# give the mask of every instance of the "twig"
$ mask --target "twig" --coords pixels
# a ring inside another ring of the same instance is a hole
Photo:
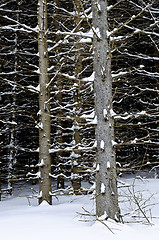
[[[95,217],[95,220],[93,221],[97,221],[103,224],[111,233],[115,234],[112,230],[105,222],[105,220],[100,220],[96,215],[91,213],[83,207],[81,208],[87,213],[79,213],[79,212],[77,213],[83,216],[86,216]]]

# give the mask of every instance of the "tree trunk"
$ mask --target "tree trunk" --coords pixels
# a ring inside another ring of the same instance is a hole
[[[60,19],[61,17],[59,9],[60,9],[61,5],[59,0],[54,0],[55,3],[57,7],[55,10],[54,24],[56,31],[60,30]],[[56,76],[56,83],[59,91],[58,92],[56,99],[58,100],[58,104],[61,105],[62,105],[63,98],[62,94],[63,86],[63,82],[61,76]],[[57,178],[57,189],[63,188],[64,190],[65,181],[64,177],[61,175],[59,175]],[[60,145],[60,149],[63,143],[62,130],[59,128],[58,128],[56,140]],[[62,125],[63,110],[61,108],[57,114],[59,118],[57,118],[57,126],[61,127]],[[61,163],[63,156],[63,151],[57,153],[57,164]],[[58,61],[60,62],[61,56],[59,56],[59,52],[60,54],[62,50],[60,43],[59,45],[56,49],[56,53],[58,57]],[[60,174],[64,172],[63,165],[64,164],[60,164],[58,173]],[[56,34],[55,39],[57,44],[60,41],[61,37],[59,34]]]
[[[96,215],[99,217],[105,215],[106,218],[110,218],[119,221],[119,209],[118,205],[117,184],[116,168],[115,157],[115,151],[113,147],[114,133],[114,124],[112,116],[112,90],[111,67],[111,59],[109,41],[107,34],[108,30],[107,13],[107,1],[99,0],[92,0],[93,21],[94,33],[94,64],[95,78],[94,82],[95,98],[95,110],[97,119],[96,132],[97,147],[96,158],[97,165],[96,182]]]
[[[76,87],[74,94],[74,103],[76,103],[75,108],[75,119],[73,125],[74,123],[74,136],[75,146],[78,146],[81,142],[80,128],[79,115],[81,111],[81,107],[80,90],[80,80],[79,80]],[[74,191],[74,193],[77,195],[82,193],[80,191],[81,187],[81,180],[79,174],[80,176],[80,169],[81,153],[78,151],[74,150],[74,156],[78,156],[79,157],[74,157],[73,162],[72,173],[72,184]],[[76,44],[75,42],[75,76],[77,79],[81,79],[80,74],[82,70],[82,62],[81,49],[81,44],[79,41],[79,39],[81,38],[77,37],[75,39]],[[81,4],[80,0],[74,0],[74,6],[76,13],[75,19],[74,19],[76,26],[76,32],[80,31],[81,26],[80,22],[81,18],[80,19],[81,8]]]
[[[12,124],[10,134],[10,145],[8,161],[8,194],[11,195],[12,195],[12,187],[13,181],[12,183],[13,173],[13,169],[14,165],[16,162],[16,151],[14,147],[16,146],[16,129],[15,124]],[[12,89],[12,99],[11,114],[12,112],[11,120],[14,122],[16,122],[16,115],[17,109],[16,105],[17,99],[16,94],[16,86],[18,74],[18,55],[17,57],[18,51],[18,36],[16,31],[15,30],[15,35],[14,44],[15,42],[14,51],[14,74],[15,72],[14,78],[14,82],[15,84]],[[17,13],[17,22],[19,22],[19,13]],[[16,29],[18,29],[19,28],[19,24],[17,24]]]
[[[40,90],[39,99],[39,164],[40,168],[39,185],[39,203],[40,203],[44,200],[48,202],[50,204],[52,204],[52,198],[50,194],[51,190],[51,179],[49,175],[51,172],[51,157],[49,153],[50,145],[50,101],[49,103],[50,96],[49,87],[47,87],[47,85],[49,81],[48,71],[49,61],[48,55],[47,34],[47,1],[45,0],[39,0],[38,3],[39,10],[38,13],[38,21],[39,31],[38,38],[39,60],[39,72],[40,70],[39,77]]]

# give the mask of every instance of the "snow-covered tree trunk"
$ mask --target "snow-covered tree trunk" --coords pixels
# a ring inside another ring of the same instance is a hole
[[[93,21],[94,41],[94,64],[95,78],[94,82],[95,100],[95,109],[97,121],[96,130],[97,151],[96,154],[97,169],[96,178],[96,215],[99,217],[105,215],[106,218],[110,218],[119,221],[119,209],[118,204],[117,183],[116,168],[115,155],[115,151],[113,147],[114,139],[114,124],[112,116],[113,115],[112,104],[112,90],[111,67],[111,58],[108,35],[107,8],[107,1],[103,0],[92,0]]]
[[[57,132],[56,140],[60,145],[60,149],[62,144],[63,146],[63,140],[61,127],[62,125],[63,110],[61,109],[63,108],[59,109],[59,113],[57,113],[58,118],[57,119],[57,125],[59,128]],[[60,17],[61,17],[59,9],[60,9],[61,5],[59,0],[56,0],[54,1],[56,6],[55,11],[54,23],[53,23],[56,30],[56,31],[60,30]],[[62,106],[63,96],[62,97],[63,88],[63,84],[61,76],[57,76],[56,78],[56,82],[58,90],[58,92],[56,96],[57,98],[58,104]],[[64,190],[64,184],[65,184],[63,175],[60,173],[63,173],[63,164],[60,164],[59,167],[59,175],[57,178],[57,188],[63,188]],[[59,63],[60,62],[61,56],[57,56],[60,55],[57,53],[61,53],[61,46],[59,43],[59,45],[54,52],[55,54],[55,51],[57,55],[56,59]],[[61,161],[63,158],[63,151],[59,151],[57,155],[57,159],[56,160],[57,164],[61,163]],[[59,41],[60,41],[61,37],[60,35],[56,34],[55,39],[57,45]],[[55,63],[51,64],[54,65],[55,65]]]
[[[51,180],[49,175],[51,172],[51,157],[49,152],[50,146],[50,103],[49,101],[50,97],[49,88],[47,85],[49,82],[48,68],[49,64],[48,52],[47,37],[47,1],[45,0],[39,0],[38,3],[38,22],[39,30],[38,39],[39,61],[39,82],[40,86],[39,101],[39,164],[40,168],[39,181],[39,203],[40,203],[44,200],[48,202],[50,204],[52,204],[52,199],[50,194],[51,190]]]
[[[75,146],[77,146],[82,143],[81,142],[82,138],[80,132],[80,126],[79,117],[81,110],[80,88],[80,80],[77,83],[76,88],[74,92],[75,113],[74,128],[74,140]],[[78,151],[74,151],[74,155],[72,171],[72,184],[74,191],[74,192],[76,195],[81,194],[80,190],[81,186],[81,180],[79,176],[80,172],[80,167],[79,167],[81,159],[81,153]],[[75,48],[75,77],[78,79],[80,79],[80,73],[82,72],[82,59],[81,50],[82,46],[80,42],[79,44],[79,37],[76,37],[75,40],[76,43]],[[74,0],[74,6],[76,14],[74,19],[76,28],[76,32],[79,32],[81,27],[80,20],[81,22],[81,16],[80,18],[81,10],[81,4],[80,0]]]
[[[16,153],[14,147],[16,142],[15,135],[15,126],[16,125],[12,124],[10,134],[10,144],[8,160],[8,194],[12,195],[12,186],[13,170],[13,166],[16,161]],[[15,122],[16,122],[16,118],[15,114],[16,110],[16,100],[15,85],[12,90],[13,99],[12,106],[12,121]],[[16,81],[16,75],[14,80]],[[16,61],[15,62],[16,64]],[[16,72],[16,69],[15,70]]]
[[[11,196],[12,194],[12,183],[13,167],[16,162],[16,152],[14,148],[14,146],[16,146],[15,125],[16,124],[12,124],[10,134],[10,145],[11,147],[9,148],[8,165],[8,192]],[[16,91],[17,75],[18,69],[17,71],[18,61],[17,53],[18,51],[17,47],[18,45],[18,38],[16,30],[15,32],[15,38],[14,40],[15,44],[14,55],[15,53],[14,60],[14,74],[15,72],[14,81],[15,85],[13,86],[12,91],[12,102],[11,111],[12,115],[11,118],[13,122],[16,122]],[[19,13],[17,13],[17,20],[19,23]],[[18,25],[15,27],[18,28]]]

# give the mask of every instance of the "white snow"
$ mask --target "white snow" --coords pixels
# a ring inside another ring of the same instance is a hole
[[[138,67],[143,68],[144,68],[144,65],[141,65]]]
[[[78,163],[75,159],[72,164],[74,166],[78,166]]]
[[[103,150],[105,149],[105,144],[103,140],[101,140],[100,145],[100,149]]]
[[[96,37],[97,35],[100,40],[101,36],[101,35],[99,27],[96,28],[96,29],[93,27],[92,26],[93,31],[96,35]]]
[[[141,31],[141,30],[136,28],[134,32],[135,33],[137,33]]]
[[[40,69],[39,68],[33,72],[36,72],[34,73],[40,74]]]
[[[107,117],[108,114],[106,109],[103,109],[103,113],[104,119],[107,119],[108,115]]]
[[[6,121],[0,120],[0,122],[1,122],[5,124],[17,125],[18,124],[14,121]]]
[[[41,167],[45,166],[44,160],[42,159],[40,160],[42,161],[35,166]]]
[[[131,18],[132,19],[136,18],[135,14],[134,16],[133,14]]]
[[[93,145],[93,148],[97,148],[97,141],[96,139]]]
[[[110,109],[110,116],[112,117],[116,115],[116,113],[112,110],[114,109]]]
[[[40,115],[40,117],[42,113],[41,109],[40,109],[37,114],[37,116]]]
[[[39,122],[35,127],[40,129],[43,130],[43,123],[41,122]]]
[[[16,125],[18,124],[14,121],[12,121],[11,123],[12,125]]]
[[[100,220],[105,220],[107,217],[107,215],[105,211],[104,214],[101,216],[97,218]]]
[[[97,1],[97,6],[99,11],[101,11],[101,7],[99,3]]]
[[[38,194],[37,198],[41,198],[42,196],[42,191],[40,191],[39,196]]]
[[[90,82],[94,82],[95,76],[95,72],[93,72],[91,76],[84,78],[83,77],[83,81]]]
[[[105,187],[104,183],[101,183],[101,193],[105,193]]]
[[[107,11],[109,11],[112,7],[113,9],[113,5],[109,5],[111,6],[107,6]]]
[[[121,72],[113,74],[112,73],[112,78],[117,78],[121,76],[125,75],[129,72],[124,71],[126,72],[122,71]]]
[[[143,208],[146,215],[152,224],[153,225],[147,224],[145,219],[134,202],[131,186],[133,179],[124,179],[120,179],[120,186],[119,190],[121,194],[120,203],[121,213],[126,216],[122,219],[126,222],[123,224],[117,223],[109,219],[105,221],[106,213],[96,220],[95,216],[88,216],[87,210],[93,215],[95,211],[95,203],[92,195],[78,196],[57,196],[57,198],[53,198],[53,205],[51,206],[44,202],[39,206],[37,204],[37,200],[31,197],[25,192],[21,193],[20,189],[18,189],[18,194],[25,197],[3,197],[0,203],[0,222],[1,240],[33,240],[54,239],[63,240],[61,239],[70,240],[89,240],[87,239],[95,240],[99,239],[120,240],[137,240],[142,239],[147,240],[154,239],[158,240],[159,228],[159,193],[158,189],[159,183],[159,179],[148,179],[136,178],[134,191],[140,204]]]
[[[89,120],[94,118],[95,116],[95,111],[93,111],[89,114],[85,114],[81,115],[81,118],[85,118],[86,120],[90,119]]]
[[[107,169],[110,169],[110,162],[108,160],[107,165]]]
[[[40,171],[36,173],[37,178],[41,178],[41,172]]]
[[[112,146],[113,146],[117,145],[117,141],[116,143],[113,139],[112,142]]]
[[[72,151],[70,155],[71,158],[74,159],[78,158],[82,155],[76,153]],[[75,165],[75,160],[74,163]],[[78,166],[78,163],[77,164]]]
[[[33,85],[28,85],[27,87],[30,91],[35,92],[40,92],[40,85],[36,86],[38,87],[31,86]]]
[[[35,152],[39,152],[39,146],[35,151]]]
[[[90,38],[82,38],[80,41],[80,43],[92,43],[92,39]]]
[[[133,141],[132,139],[131,142],[132,144],[136,143],[138,139],[136,137]]]
[[[98,164],[97,163],[96,171],[99,171],[100,169],[100,165]]]
[[[98,122],[96,114],[93,120],[89,122],[89,124],[96,125]]]

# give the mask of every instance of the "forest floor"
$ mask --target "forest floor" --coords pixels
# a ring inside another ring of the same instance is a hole
[[[40,240],[44,239],[71,240],[84,240],[88,239],[95,240],[99,239],[118,240],[145,239],[143,240],[157,239],[159,234],[159,179],[150,179],[136,178],[135,183],[133,178],[128,177],[119,179],[119,199],[121,211],[123,218],[124,224],[115,222],[111,220],[97,220],[94,215],[95,209],[95,202],[92,195],[72,196],[63,196],[53,197],[53,205],[51,206],[44,201],[39,207],[35,198],[29,198],[27,190],[25,195],[19,192],[16,192],[14,197],[3,197],[0,203],[0,238],[3,240]]]

